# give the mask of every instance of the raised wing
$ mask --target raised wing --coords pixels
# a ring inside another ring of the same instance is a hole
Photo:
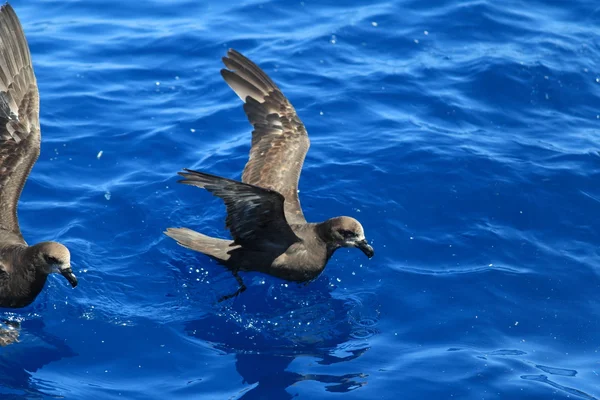
[[[186,169],[178,174],[185,178],[178,182],[203,188],[221,198],[225,203],[227,210],[226,226],[230,231],[235,243],[250,249],[272,250],[276,248],[283,250],[287,249],[291,244],[300,240],[294,233],[286,220],[283,209],[284,199],[282,195],[272,190],[208,174]]]
[[[292,224],[306,223],[298,197],[298,182],[304,160],[310,144],[306,130],[293,107],[273,81],[254,63],[231,48],[222,60],[228,69],[221,70],[221,74],[228,84],[245,103],[244,108],[250,122],[254,126],[250,155],[242,176],[242,182],[273,190],[282,194],[285,199],[284,211],[288,222]]]
[[[4,4],[0,9],[0,206],[0,228],[14,233],[21,237],[17,216],[17,204],[25,182],[33,165],[38,158],[40,149],[39,98],[35,75],[32,66],[28,45],[20,23],[12,7],[8,4]]]

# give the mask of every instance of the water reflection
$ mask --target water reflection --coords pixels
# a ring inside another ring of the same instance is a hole
[[[287,388],[298,382],[311,380],[326,384],[325,389],[331,392],[347,392],[365,385],[367,375],[359,373],[340,375],[316,374],[301,374],[285,370],[296,357],[288,356],[245,354],[236,354],[236,369],[246,384],[257,384],[254,388],[244,394],[241,398],[245,400],[273,398],[280,399],[290,399],[295,397],[286,391]],[[357,351],[351,356],[339,359],[331,363],[349,361],[362,355],[367,349]]]
[[[19,341],[18,340],[20,332],[20,321],[14,320],[7,320],[0,322],[0,347],[4,347],[12,344]]]
[[[5,321],[0,330],[0,336],[4,341],[4,347],[0,348],[0,399],[31,399],[44,398],[48,395],[43,392],[44,382],[32,378],[33,374],[44,366],[67,357],[72,357],[76,355],[61,339],[45,332],[45,324],[40,318],[22,321]]]
[[[322,278],[310,285],[294,287],[282,285],[252,285],[243,296],[232,304],[202,319],[187,323],[184,328],[187,334],[210,344],[214,348],[229,354],[235,354],[237,371],[242,378],[242,382],[254,386],[242,395],[244,400],[269,398],[290,399],[294,396],[286,391],[290,386],[303,381],[313,381],[325,384],[325,390],[332,392],[346,392],[357,389],[367,384],[367,375],[360,372],[321,374],[288,371],[290,364],[301,357],[312,357],[317,364],[328,366],[339,364],[338,368],[330,368],[338,372],[352,367],[342,364],[347,363],[359,357],[369,350],[369,338],[377,332],[375,327],[379,314],[366,299],[373,297],[367,293],[353,296],[333,297],[331,293],[331,283],[326,279]]]

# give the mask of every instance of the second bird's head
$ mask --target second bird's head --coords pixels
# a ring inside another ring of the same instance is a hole
[[[35,263],[38,270],[46,274],[55,273],[59,273],[70,283],[73,288],[77,286],[78,280],[72,270],[69,250],[62,244],[55,242],[42,242],[31,247],[35,253]]]

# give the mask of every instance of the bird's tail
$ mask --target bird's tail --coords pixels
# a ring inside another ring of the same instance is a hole
[[[205,254],[215,259],[220,262],[225,262],[231,257],[228,253],[231,249],[232,241],[210,237],[189,229],[187,228],[168,228],[164,233],[168,236],[176,240],[179,245]]]

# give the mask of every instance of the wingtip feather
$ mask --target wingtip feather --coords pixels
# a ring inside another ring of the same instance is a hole
[[[5,1],[0,7],[0,12],[4,11],[5,10],[10,11],[14,13],[15,13],[13,8],[9,2],[7,1]]]
[[[229,56],[242,55],[241,53],[236,50],[232,48],[229,48],[227,52],[228,57]]]

